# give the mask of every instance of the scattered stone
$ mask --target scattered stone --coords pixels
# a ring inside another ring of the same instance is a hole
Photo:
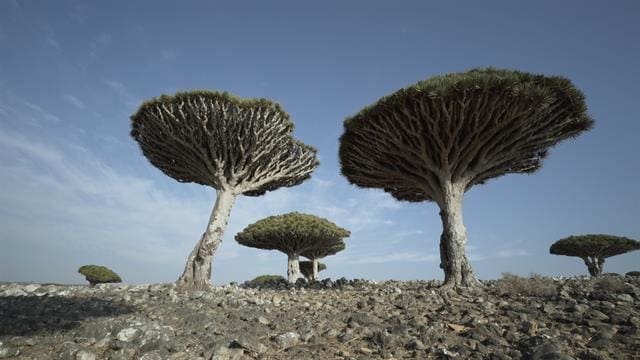
[[[262,344],[258,339],[258,338],[250,335],[242,334],[235,339],[231,344],[231,348],[240,348],[245,349],[251,352],[258,353],[264,353],[268,349],[266,345]]]
[[[116,337],[119,341],[127,342],[131,342],[135,339],[137,338],[140,333],[141,332],[137,329],[131,328],[128,328],[124,329],[119,332],[118,333]]]
[[[283,298],[282,295],[278,294],[274,294],[271,301],[274,305],[278,305],[282,302]]]
[[[274,338],[275,342],[282,348],[288,348],[297,345],[300,339],[300,335],[298,333],[292,332],[287,332],[282,334],[278,335]]]
[[[93,352],[87,349],[80,349],[75,355],[75,359],[78,360],[95,360],[96,358],[96,354]]]
[[[443,297],[437,288],[441,281],[392,281],[374,282],[363,280],[327,279],[298,286],[280,282],[253,288],[244,285],[220,286],[198,292],[179,292],[173,284],[77,286],[28,284],[0,284],[0,358],[51,359],[141,359],[145,360],[180,359],[234,359],[347,358],[354,359],[385,358],[488,359],[594,359],[629,358],[636,356],[640,334],[640,277],[619,277],[623,285],[602,293],[596,280],[586,278],[560,278],[553,280],[554,297],[533,291],[522,294],[511,294],[496,286],[496,281],[484,281],[485,287],[471,293],[460,292]]]

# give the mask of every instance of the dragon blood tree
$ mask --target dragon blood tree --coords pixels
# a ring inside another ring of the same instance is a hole
[[[532,173],[540,168],[549,148],[566,139],[575,137],[592,127],[583,95],[568,79],[531,74],[517,71],[488,68],[433,77],[393,93],[345,120],[339,151],[342,173],[351,183],[364,188],[381,188],[397,199],[411,202],[432,201],[439,205],[443,228],[440,243],[441,266],[445,274],[444,290],[479,285],[465,252],[467,234],[462,215],[463,194],[473,186],[509,173]]]
[[[301,273],[307,281],[317,281],[317,273],[320,271],[326,270],[327,266],[323,263],[310,261],[299,261],[299,265]],[[314,273],[314,264],[315,266],[315,276]]]
[[[267,217],[248,226],[236,235],[235,239],[239,244],[260,249],[271,250],[278,250],[288,255],[287,277],[289,282],[294,283],[300,276],[299,257],[302,253],[315,249],[326,249],[334,247],[350,234],[350,232],[325,219],[312,215],[293,212],[288,214]]]
[[[96,284],[109,283],[117,283],[122,282],[121,277],[116,273],[110,269],[104,266],[96,265],[83,265],[77,270],[81,275],[85,276],[85,279],[89,282],[91,287],[95,287]]]
[[[155,166],[167,175],[182,183],[191,182],[215,188],[217,196],[215,204],[205,231],[189,256],[183,273],[176,283],[180,288],[203,289],[210,287],[211,270],[213,256],[221,241],[233,203],[238,195],[259,196],[268,191],[297,185],[306,180],[318,165],[315,149],[291,137],[294,125],[289,116],[278,104],[266,99],[244,99],[225,93],[206,91],[179,92],[171,97],[165,95],[146,101],[131,118],[132,122],[131,136],[138,142],[144,156]]]
[[[550,248],[550,253],[556,255],[561,255],[578,257],[582,259],[587,267],[590,275],[595,277],[602,274],[603,266],[606,258],[626,253],[632,251],[640,249],[640,242],[624,237],[602,234],[587,234],[589,235],[570,236],[557,241]]]
[[[302,268],[302,262],[301,265],[301,269],[303,274],[308,280],[312,280],[314,281],[318,280],[318,272],[322,270],[323,264],[319,264],[319,260],[327,256],[333,255],[345,249],[346,245],[345,245],[344,241],[340,241],[329,247],[309,249],[301,253],[301,255],[311,260],[310,262],[311,266],[310,276],[308,276]]]

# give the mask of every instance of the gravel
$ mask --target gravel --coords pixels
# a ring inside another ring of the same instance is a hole
[[[76,286],[28,284],[0,284],[0,358],[41,359],[217,359],[526,359],[640,359],[640,276],[618,276],[620,282],[615,291],[604,291],[597,281],[585,278],[547,279],[543,291],[512,292],[499,281],[485,281],[483,288],[460,294],[440,294],[438,281],[390,281],[378,282],[342,279],[292,285],[278,282],[251,289],[245,284],[214,287],[209,291],[178,292],[173,284]]]

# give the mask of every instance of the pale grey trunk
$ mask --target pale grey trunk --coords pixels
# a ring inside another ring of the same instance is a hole
[[[467,238],[467,233],[463,221],[462,210],[462,206],[465,187],[463,184],[445,184],[442,199],[439,203],[441,209],[440,214],[443,225],[443,231],[440,241],[440,248],[441,262],[440,266],[444,271],[445,277],[443,286],[447,288],[457,288],[463,286],[475,286],[479,284],[478,280],[474,276],[473,270],[466,255],[465,246]]]
[[[592,277],[596,277],[601,275],[603,270],[603,267],[605,260],[603,257],[585,257],[583,259],[588,269],[589,273]]]
[[[288,282],[290,283],[294,283],[298,280],[297,279],[301,277],[301,273],[299,265],[299,255],[297,254],[288,254],[288,266],[287,270]]]
[[[312,275],[311,280],[313,281],[317,281],[318,279],[318,266],[319,260],[317,259],[313,259],[312,262]]]
[[[210,285],[213,255],[219,246],[221,242],[236,195],[232,192],[227,190],[218,190],[216,201],[209,220],[207,228],[194,248],[188,257],[184,271],[176,283],[178,287],[185,289],[196,289],[201,290],[208,289]]]

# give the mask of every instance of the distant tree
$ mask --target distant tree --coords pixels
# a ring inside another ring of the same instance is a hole
[[[326,269],[328,267],[323,263],[311,261],[299,261],[299,266],[302,274],[307,281],[317,281],[317,273]],[[315,274],[314,272],[315,269]]]
[[[205,289],[210,286],[212,259],[221,241],[233,203],[238,195],[258,196],[281,187],[290,187],[299,184],[310,177],[311,172],[318,166],[315,149],[291,137],[294,125],[289,116],[278,104],[266,99],[244,99],[225,93],[206,91],[179,92],[173,96],[165,95],[146,101],[132,117],[131,135],[139,144],[143,154],[151,163],[169,176],[183,183],[191,182],[212,187],[216,190],[216,201],[205,231],[189,256],[183,273],[176,283],[180,288]]]
[[[573,138],[592,127],[592,120],[588,115],[583,95],[568,79],[531,74],[517,71],[488,68],[433,77],[393,93],[345,120],[339,153],[342,174],[353,184],[366,188],[380,188],[399,200],[414,202],[433,201],[439,206],[443,227],[440,243],[441,267],[446,275],[443,290],[479,285],[465,252],[467,232],[463,222],[462,207],[464,193],[475,185],[509,173],[532,173],[540,168],[549,148],[566,139]]]
[[[314,281],[318,280],[318,272],[323,270],[319,268],[319,260],[344,250],[346,246],[343,240],[329,247],[309,249],[301,253],[301,255],[311,260],[311,267],[310,276],[307,276],[301,268],[303,274],[309,281],[313,280]]]
[[[287,280],[293,284],[301,275],[299,265],[299,254],[315,249],[329,249],[342,241],[351,234],[346,230],[325,219],[312,215],[294,212],[286,214],[268,217],[248,226],[234,237],[240,245],[268,250],[278,250],[288,255]]]
[[[79,273],[82,274],[89,283],[92,288],[97,284],[104,283],[118,283],[122,281],[122,280],[118,274],[106,267],[97,265],[82,265],[78,270]]]
[[[267,286],[270,284],[278,283],[282,282],[286,283],[287,281],[282,276],[278,275],[259,275],[247,283],[247,286],[253,288]]]
[[[571,236],[561,239],[550,246],[550,253],[556,255],[561,255],[578,257],[582,259],[587,267],[590,275],[595,277],[602,274],[603,266],[606,258],[626,253],[632,251],[640,249],[640,242],[629,238],[602,234],[586,234],[588,235]]]

